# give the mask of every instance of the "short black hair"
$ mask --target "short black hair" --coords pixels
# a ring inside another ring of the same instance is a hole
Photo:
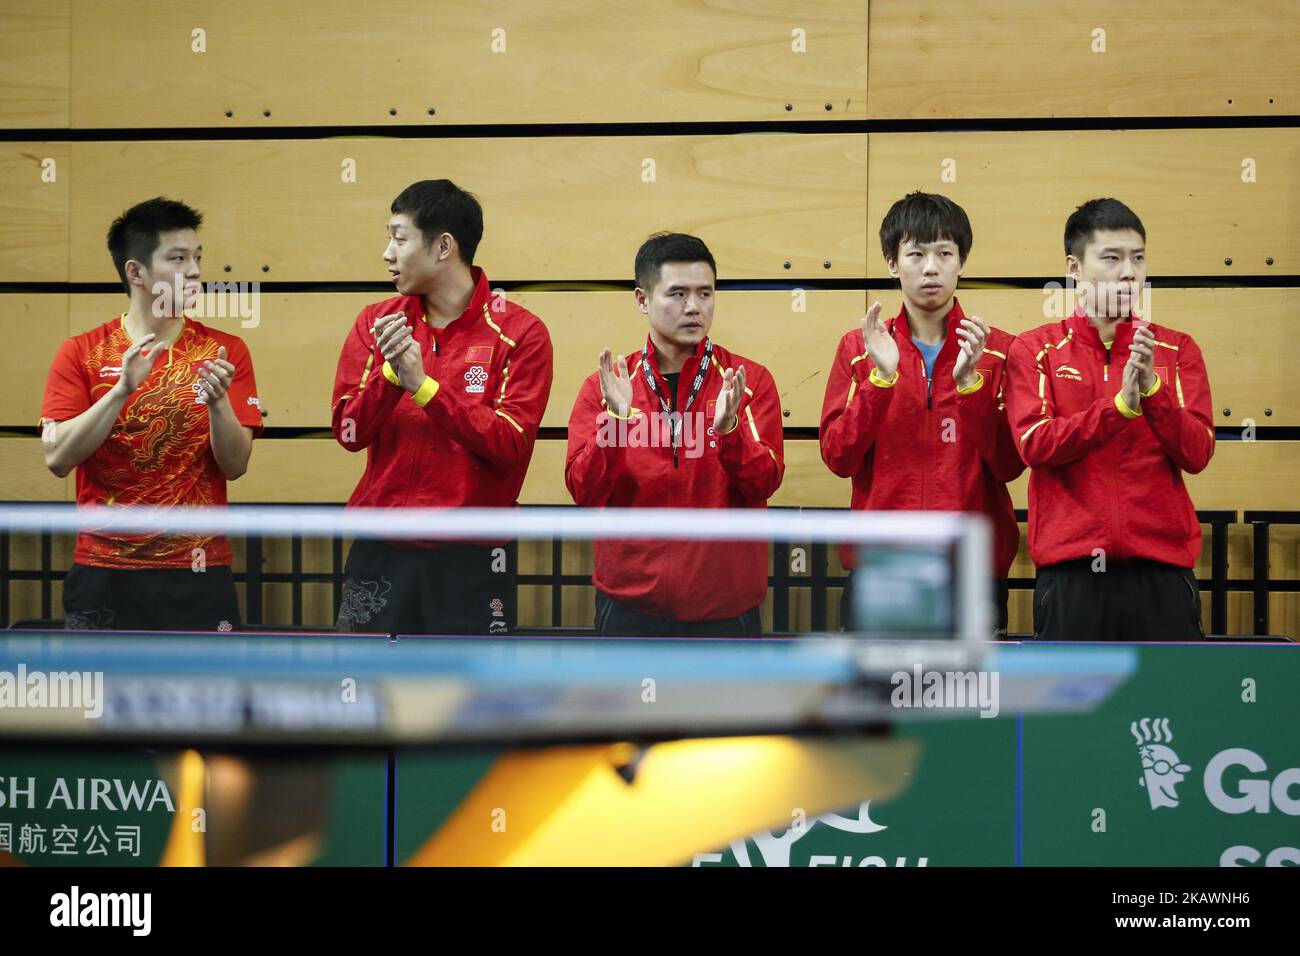
[[[455,237],[464,264],[472,267],[475,254],[483,234],[483,210],[477,198],[446,179],[418,181],[405,188],[393,201],[390,208],[391,213],[409,215],[415,227],[422,233],[426,247],[430,247],[435,237],[445,232]]]
[[[887,261],[897,261],[901,244],[908,239],[919,245],[947,240],[957,243],[960,261],[964,264],[973,243],[973,234],[968,216],[960,206],[945,196],[915,191],[893,204],[884,218],[880,228],[881,247]]]
[[[199,229],[203,221],[202,214],[182,202],[157,197],[132,206],[114,221],[107,232],[107,245],[123,286],[129,295],[130,289],[125,270],[126,261],[134,260],[148,266],[154,253],[159,246],[161,233],[185,229]]]
[[[717,272],[716,261],[705,243],[697,237],[681,233],[661,232],[650,236],[640,247],[635,258],[635,279],[637,286],[649,293],[660,277],[662,265],[669,262],[694,263],[706,261],[712,271],[716,282]]]
[[[1087,245],[1096,231],[1134,230],[1146,241],[1144,226],[1138,216],[1121,201],[1111,198],[1101,198],[1087,201],[1078,207],[1067,219],[1064,235],[1064,246],[1066,254],[1082,260]]]

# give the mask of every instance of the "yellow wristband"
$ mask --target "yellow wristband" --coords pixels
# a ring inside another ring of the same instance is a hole
[[[873,367],[870,372],[869,377],[869,381],[875,386],[883,388],[890,388],[894,386],[899,379],[900,370],[896,369],[894,374],[890,379],[886,380],[879,376],[877,368]]]
[[[382,368],[383,375],[390,383],[400,386],[400,380],[398,376],[391,366],[389,362],[385,361]]]
[[[965,388],[958,386],[957,390],[959,394],[966,395],[972,394],[979,391],[984,386],[984,378],[982,374],[977,373],[977,381],[972,385]]]
[[[426,378],[418,390],[411,395],[416,404],[423,408],[429,403],[436,394],[439,388],[439,383],[432,378],[426,375]]]
[[[735,423],[731,428],[724,431],[719,432],[720,435],[728,435],[736,431],[739,427],[739,418],[738,413],[735,417]]]
[[[1122,393],[1116,393],[1114,400],[1114,404],[1121,414],[1127,419],[1132,419],[1142,415],[1141,410],[1134,410],[1125,403],[1122,397]]]
[[[1148,398],[1154,395],[1161,388],[1161,380],[1158,374],[1155,377],[1155,382],[1149,390],[1140,393],[1142,398]]]
[[[618,420],[630,421],[638,415],[639,410],[634,407],[629,408],[627,416],[620,416],[611,408],[606,406],[607,413],[612,417]]]

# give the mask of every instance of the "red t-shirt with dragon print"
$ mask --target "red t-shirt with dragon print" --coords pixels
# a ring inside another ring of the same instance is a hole
[[[128,398],[105,442],[76,468],[76,498],[78,505],[219,506],[227,503],[226,482],[212,451],[204,385],[197,371],[205,361],[215,361],[223,345],[236,373],[227,394],[237,421],[259,433],[263,422],[250,355],[241,339],[185,317],[182,332],[166,352],[160,355],[145,382]],[[66,421],[83,413],[115,385],[121,373],[122,357],[131,344],[122,316],[62,343],[51,368],[42,404],[41,423]],[[202,549],[206,565],[230,565],[231,549],[224,536],[131,534],[110,536],[90,530],[80,533],[74,555],[75,563],[106,568],[133,569],[192,567],[196,549]]]

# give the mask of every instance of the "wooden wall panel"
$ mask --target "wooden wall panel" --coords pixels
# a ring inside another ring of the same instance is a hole
[[[1083,200],[1110,194],[1128,201],[1147,224],[1150,273],[1158,277],[1287,275],[1300,259],[1300,210],[1291,185],[1300,174],[1300,131],[1291,129],[875,134],[867,191],[867,137],[859,134],[503,139],[72,143],[71,278],[75,281],[115,281],[102,238],[108,223],[129,205],[159,193],[179,196],[207,213],[206,260],[225,279],[245,281],[381,280],[387,208],[398,191],[417,178],[446,175],[477,193],[485,204],[487,226],[479,257],[495,281],[628,279],[635,249],[650,231],[665,228],[696,232],[712,245],[723,278],[886,277],[876,235],[888,205],[915,188],[939,190],[964,204],[976,229],[965,277],[1064,276],[1063,223]],[[0,155],[4,186],[0,202],[13,213],[8,238],[0,232],[0,280],[64,279],[59,256],[67,207],[67,166],[58,183],[41,183],[41,159],[67,154],[68,144],[10,144]],[[356,161],[357,182],[342,181],[347,161]],[[956,181],[944,182],[944,160],[954,160]],[[1254,182],[1243,181],[1243,163],[1253,163]],[[1117,169],[1115,154],[1138,157]]]
[[[1187,0],[1174,7],[1161,4],[1137,6],[1124,0],[1099,0],[1086,4],[1041,3],[1030,0],[967,0],[959,5],[935,0],[873,0],[870,19],[869,115],[874,119],[1032,118],[1131,116],[1276,116],[1297,113],[1296,61],[1300,58],[1300,8],[1288,0],[1273,0],[1229,7],[1218,0]]]
[[[86,142],[73,143],[72,255],[74,281],[112,281],[116,275],[102,242],[108,224],[128,206],[159,194],[183,200],[205,212],[205,262],[212,278],[246,281],[386,281],[383,259],[390,203],[406,185],[421,179],[448,177],[479,197],[485,209],[485,235],[477,256],[493,280],[631,279],[636,250],[649,234],[666,229],[696,233],[709,243],[725,278],[804,276],[846,277],[863,275],[867,139],[865,134],[769,134],[724,136],[487,138],[430,140],[341,138],[325,140]],[[344,181],[348,161],[355,162],[356,182]]]
[[[32,437],[0,437],[0,501],[56,501],[71,500],[75,494],[75,477],[71,475],[64,479],[56,478],[44,464],[40,439]]]
[[[70,0],[45,0],[37,4],[15,0],[0,0],[0,129],[66,128],[69,124],[69,103],[71,16]],[[865,111],[865,96],[862,105]]]
[[[73,34],[72,113],[76,127],[170,127],[657,122],[866,118],[868,0],[832,0],[814,5],[795,5],[779,0],[627,0],[522,4],[499,0],[462,0],[433,4],[417,0],[389,0],[380,10],[340,0],[289,0],[285,2],[195,2],[173,6],[139,0],[112,3],[76,2]],[[197,53],[195,29],[204,29],[205,52]]]
[[[34,427],[38,424],[42,399],[50,366],[61,343],[68,335],[69,296],[61,293],[0,295],[0,335],[7,344],[10,357],[6,362],[5,386],[0,391],[0,426]]]
[[[338,504],[346,502],[360,479],[365,467],[365,452],[350,453],[331,438],[315,439],[273,439],[255,442],[248,472],[240,479],[227,485],[230,502],[292,502]]]
[[[0,282],[44,282],[67,281],[69,277],[69,224],[71,165],[69,143],[41,142],[0,142]],[[104,222],[99,232],[101,246],[109,224],[111,219]],[[112,273],[111,262],[104,251],[103,256]]]

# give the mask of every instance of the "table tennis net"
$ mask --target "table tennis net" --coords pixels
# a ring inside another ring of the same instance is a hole
[[[232,576],[239,606],[236,630],[370,630],[360,618],[379,601],[424,602],[424,610],[393,625],[394,634],[446,608],[444,624],[468,634],[644,636],[660,620],[662,636],[793,636],[842,633],[907,640],[987,640],[992,628],[989,531],[979,517],[937,513],[851,512],[827,509],[605,509],[530,507],[511,509],[345,509],[337,506],[235,505],[224,508],[159,508],[13,504],[0,507],[0,616],[4,627],[61,627],[68,623],[64,591],[70,571],[81,563],[157,570],[159,554],[169,571]],[[741,617],[739,634],[724,624]],[[449,633],[432,624],[415,630]],[[467,618],[452,612],[467,603]]]

